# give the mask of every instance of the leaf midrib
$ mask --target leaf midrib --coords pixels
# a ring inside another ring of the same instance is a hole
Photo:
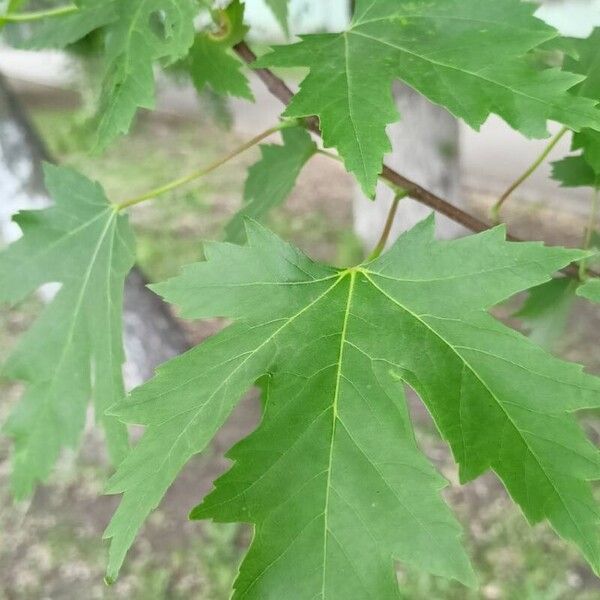
[[[327,567],[327,552],[329,529],[328,525],[329,507],[335,438],[337,423],[339,419],[338,412],[338,405],[342,376],[342,369],[346,344],[347,331],[356,277],[356,271],[350,272],[350,282],[344,315],[339,347],[338,362],[332,407],[331,440],[330,449],[328,460],[325,504],[324,511],[323,542],[323,566],[321,595],[324,600],[325,596],[325,591]]]

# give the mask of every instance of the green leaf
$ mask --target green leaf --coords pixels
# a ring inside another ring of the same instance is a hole
[[[600,175],[597,175],[583,156],[570,156],[558,161],[552,163],[552,178],[560,182],[562,187],[600,187]]]
[[[600,133],[591,129],[585,129],[573,135],[572,150],[582,150],[579,155],[571,156],[554,163],[552,177],[561,182],[562,187],[575,187],[590,186],[596,188],[600,187]],[[568,56],[565,61],[565,67],[577,74],[583,75],[587,78],[572,90],[577,97],[586,97],[600,102],[600,62],[597,58],[600,54],[600,28],[596,28],[586,40],[572,40],[576,57]]]
[[[415,0],[411,2],[357,0],[353,22],[347,31],[337,34],[303,36],[301,43],[279,47],[258,61],[257,66],[308,67],[310,72],[284,114],[291,117],[319,116],[326,146],[336,146],[350,172],[354,173],[368,196],[373,194],[384,155],[392,149],[384,128],[399,118],[392,96],[392,81],[400,79],[477,130],[492,113],[498,114],[511,126],[529,137],[548,136],[546,124],[548,119],[559,121],[574,129],[589,127],[600,129],[600,112],[596,108],[597,102],[581,97],[575,98],[567,91],[581,81],[583,77],[555,69],[534,69],[526,55],[531,51],[559,34],[532,15],[536,5],[518,0],[483,2],[479,0]]]
[[[97,418],[104,428],[113,462],[119,463],[127,449],[127,431],[120,422],[105,415],[105,410],[123,396],[122,366],[123,358],[121,326],[124,279],[134,261],[133,240],[126,218],[117,214],[107,200],[101,188],[73,170],[45,165],[46,185],[56,204],[47,210],[20,212],[15,218],[24,236],[0,253],[0,302],[17,303],[47,282],[61,282],[60,291],[20,342],[3,367],[2,376],[23,381],[26,385],[24,396],[9,418],[4,430],[14,439],[12,486],[15,496],[20,499],[30,494],[37,483],[46,479],[63,447],[76,447],[84,426],[88,402],[93,398]]]
[[[585,76],[585,79],[572,91],[579,95],[596,100],[600,100],[600,64],[598,64],[598,53],[600,50],[600,28],[595,28],[587,39],[577,39],[575,38],[571,40],[573,51],[566,56],[565,61],[565,68],[572,72]]]
[[[600,176],[600,133],[589,129],[585,129],[578,133],[574,134],[573,145],[573,149],[582,149],[582,155],[594,172]]]
[[[283,29],[287,36],[289,33],[289,0],[265,0],[267,5],[271,10]]]
[[[459,462],[461,481],[470,481],[490,468],[496,471],[532,523],[546,518],[562,536],[577,543],[596,570],[600,565],[597,508],[588,481],[599,477],[599,456],[578,425],[572,411],[600,405],[600,380],[583,373],[581,367],[556,360],[525,338],[494,320],[486,310],[517,292],[548,281],[554,271],[585,255],[582,251],[548,248],[536,243],[506,243],[504,228],[450,242],[435,241],[432,218],[401,237],[386,255],[361,267],[339,270],[315,263],[256,224],[248,225],[248,247],[213,243],[206,248],[207,262],[186,267],[181,276],[154,288],[191,318],[228,317],[236,322],[193,350],[162,367],[156,377],[112,410],[126,422],[146,425],[146,433],[113,477],[109,491],[125,495],[106,533],[112,539],[109,577],[114,577],[137,530],[189,458],[204,449],[251,384],[268,374],[269,391],[261,427],[229,453],[235,464],[192,516],[254,523],[255,539],[239,574],[234,598],[398,598],[393,559],[472,585],[474,576],[459,542],[459,528],[438,494],[444,483],[417,449],[406,410],[403,383],[419,393]]]
[[[203,32],[198,34],[191,49],[187,63],[195,87],[200,93],[208,84],[214,92],[223,95],[231,95],[252,100],[253,96],[247,79],[241,70],[243,65],[231,52],[231,48],[242,40],[249,29],[243,25],[244,7],[240,0],[236,0],[220,13],[223,20],[223,31],[215,33]]]
[[[550,350],[562,335],[565,329],[572,306],[575,299],[578,282],[573,279],[564,277],[554,279],[530,290],[527,300],[522,307],[514,316],[524,322],[530,333],[530,339],[541,346]]]
[[[121,0],[117,3],[118,19],[107,28],[106,56],[107,64],[100,104],[100,113],[95,147],[101,151],[117,136],[128,131],[138,107],[152,109],[155,102],[153,64],[158,60],[167,65],[176,62],[187,54],[194,40],[194,18],[199,8],[195,0]]]
[[[552,177],[560,182],[563,187],[576,187],[589,186],[600,189],[600,133],[589,129],[585,129],[580,132],[573,134],[572,150],[582,150],[579,155],[567,157],[560,161],[553,163]]]
[[[587,299],[593,302],[600,303],[600,279],[589,279],[585,284],[578,289],[577,294],[582,297]]]
[[[306,130],[302,127],[282,129],[283,145],[261,145],[261,159],[249,169],[244,191],[244,204],[242,208],[226,226],[226,236],[228,241],[239,242],[244,241],[245,221],[248,217],[259,221],[268,211],[284,202],[291,192],[302,169],[307,162],[317,151],[317,147]]]
[[[33,29],[26,39],[18,43],[17,47],[31,50],[64,48],[80,40],[93,31],[115,21],[118,15],[115,1],[82,0],[76,3],[80,9],[76,12],[56,18],[48,18],[38,27],[33,24]]]

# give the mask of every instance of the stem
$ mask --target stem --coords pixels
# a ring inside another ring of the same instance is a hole
[[[588,250],[591,246],[592,241],[599,210],[600,210],[600,189],[596,188],[594,191],[589,219],[586,229],[584,239],[583,249]],[[588,277],[587,268],[587,259],[582,259],[579,265],[579,276],[582,281]]]
[[[27,22],[39,20],[46,18],[65,15],[73,13],[79,10],[77,6],[73,5],[66,6],[50,9],[30,12],[22,13],[9,13],[4,15],[0,15],[0,23],[5,22]]]
[[[194,180],[202,177],[214,171],[231,160],[259,143],[274,133],[288,127],[296,125],[295,121],[282,121],[281,123],[262,132],[228,154],[205,167],[194,171],[185,176],[174,180],[162,186],[153,189],[141,195],[125,200],[120,203],[115,205],[115,210],[120,211],[141,203],[147,200],[155,198],[182,186]]]
[[[397,212],[400,200],[407,196],[407,191],[402,191],[396,194],[390,208],[380,239],[372,252],[367,259],[368,262],[374,260],[380,256],[386,247]]]
[[[531,165],[501,196],[491,209],[492,220],[497,224],[500,220],[500,211],[503,205],[517,188],[527,180],[541,165],[564,136],[570,129],[564,126],[551,140],[540,155]]]

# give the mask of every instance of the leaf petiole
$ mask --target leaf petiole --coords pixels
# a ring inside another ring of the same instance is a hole
[[[131,207],[164,194],[202,177],[212,172],[239,155],[258,144],[271,135],[283,129],[297,125],[296,121],[292,120],[284,120],[277,125],[268,129],[257,135],[228,154],[205,167],[194,171],[180,178],[174,180],[162,186],[153,189],[141,195],[125,200],[120,203],[114,205],[117,212]]]
[[[399,190],[396,194],[390,208],[382,234],[377,244],[367,260],[369,262],[379,257],[385,249],[387,243],[389,238],[396,215],[399,203],[402,199],[408,195],[407,190]]]
[[[501,196],[491,209],[491,217],[493,222],[497,224],[500,222],[500,212],[502,207],[515,190],[527,180],[542,164],[559,142],[570,129],[565,126],[553,137],[542,152],[537,158],[518,179],[513,182]]]

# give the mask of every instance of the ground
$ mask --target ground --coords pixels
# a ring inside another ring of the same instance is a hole
[[[48,486],[43,486],[28,504],[14,506],[8,495],[9,444],[5,438],[0,443],[0,600],[68,600],[82,598],[147,600],[178,599],[225,600],[250,537],[247,526],[187,522],[186,515],[210,488],[216,475],[228,466],[222,454],[238,439],[251,430],[257,419],[256,398],[248,397],[206,455],[191,462],[144,529],[129,556],[120,581],[108,588],[102,581],[106,549],[101,536],[118,499],[101,495],[108,471],[97,432],[90,426],[80,454],[65,456]],[[447,497],[465,527],[465,540],[482,581],[479,591],[470,592],[456,584],[399,569],[404,597],[411,600],[430,599],[592,600],[600,597],[600,583],[569,545],[559,540],[545,525],[530,528],[491,474],[461,488],[447,448],[417,400],[411,400],[420,444],[450,482]],[[52,151],[61,160],[102,181],[112,199],[121,200],[178,176],[221,156],[241,142],[240,134],[228,133],[207,121],[142,117],[133,134],[102,157],[90,157],[85,151],[86,137],[71,112],[37,108],[34,119],[49,142]],[[175,274],[179,267],[201,257],[201,240],[220,238],[223,225],[239,204],[246,166],[258,158],[253,150],[195,185],[134,209],[132,218],[138,238],[139,262],[153,281]],[[310,162],[288,204],[268,218],[270,227],[314,256],[341,266],[359,262],[364,251],[350,231],[353,183],[337,164],[321,156]],[[518,197],[512,200],[507,213],[513,233],[576,246],[581,236],[583,219],[565,206],[551,212],[542,204],[520,203]],[[600,330],[600,310],[579,304],[574,311],[569,328],[556,351],[600,374],[600,350],[596,333]],[[15,309],[0,311],[0,361],[40,309],[36,300],[29,300]],[[18,385],[3,383],[0,416],[3,420],[20,393]],[[472,209],[484,215],[492,200],[485,193],[469,193]],[[199,341],[219,325],[187,323],[190,338]],[[598,437],[600,429],[592,415],[584,421],[592,436]],[[504,306],[499,312],[506,318],[511,310]]]

